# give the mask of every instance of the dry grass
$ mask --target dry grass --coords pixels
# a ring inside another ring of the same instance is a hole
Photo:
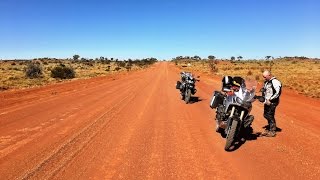
[[[122,71],[135,70],[147,67],[140,64],[133,64],[129,70],[127,67],[120,67],[118,62],[112,61],[107,63],[98,61],[81,61],[59,60],[41,60],[40,62],[43,70],[43,74],[41,78],[35,78],[31,79],[26,77],[25,69],[30,61],[0,61],[0,91],[3,90],[14,89],[25,88],[44,85],[68,80],[55,79],[51,77],[51,70],[55,67],[60,65],[61,63],[65,65],[74,69],[76,73],[76,77],[73,79],[78,79],[89,78],[98,76],[102,76],[117,73]]]
[[[320,90],[319,86],[320,72],[320,60],[316,60],[288,59],[277,59],[279,60],[267,61],[257,61],[259,60],[251,61],[217,61],[213,62],[202,60],[204,61],[191,61],[187,62],[182,60],[176,61],[176,64],[182,68],[187,71],[197,71],[220,76],[228,75],[233,76],[241,76],[250,79],[256,79],[259,83],[263,83],[262,72],[271,68],[272,74],[278,78],[282,82],[283,86],[294,90],[300,93],[310,97],[316,98],[320,98]],[[189,62],[190,66],[186,66]]]

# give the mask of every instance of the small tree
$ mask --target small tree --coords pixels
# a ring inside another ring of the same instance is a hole
[[[74,55],[73,58],[75,60],[77,60],[81,57],[78,55]]]
[[[243,57],[242,56],[238,56],[237,59],[240,61]]]
[[[266,60],[269,60],[271,57],[272,56],[265,56]]]
[[[193,58],[193,59],[200,60],[201,60],[201,57],[197,55],[196,54]]]
[[[214,73],[218,72],[218,68],[216,66],[217,62],[213,60],[209,60],[209,67],[212,73]]]
[[[208,58],[210,60],[214,60],[216,57],[212,55],[209,55]]]
[[[234,55],[233,57],[232,55],[231,60],[234,61],[235,59]]]

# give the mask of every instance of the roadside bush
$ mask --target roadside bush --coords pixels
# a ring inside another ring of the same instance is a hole
[[[126,66],[126,62],[122,61],[119,61],[116,63],[118,67],[120,67],[124,68]]]
[[[0,86],[0,91],[4,91],[9,89],[9,87],[7,86]]]
[[[59,64],[61,65],[54,67],[51,71],[51,77],[55,78],[66,79],[71,79],[75,77],[75,72],[73,68],[71,67],[67,67],[63,64]]]
[[[38,78],[42,76],[43,72],[41,64],[38,62],[32,62],[28,64],[25,70],[25,74],[27,78]]]
[[[218,67],[217,69],[216,64],[219,64],[217,62],[219,61],[210,60],[209,63],[209,67],[211,72],[214,73],[218,72]]]
[[[130,71],[132,67],[132,65],[128,63],[125,68],[126,68],[127,71]]]

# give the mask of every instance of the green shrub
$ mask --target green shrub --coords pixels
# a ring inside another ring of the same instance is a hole
[[[54,67],[51,71],[51,77],[55,78],[66,79],[71,79],[75,77],[75,72],[73,68],[71,67],[67,67],[63,64],[59,64],[61,65]]]
[[[106,71],[110,71],[110,66],[111,68],[110,64],[108,67],[107,65]]]
[[[25,70],[25,74],[27,78],[37,78],[41,77],[43,73],[41,64],[38,62],[32,62],[28,64]]]

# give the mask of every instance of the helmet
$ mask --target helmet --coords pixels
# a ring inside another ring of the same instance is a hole
[[[228,92],[228,90],[229,92],[232,86],[233,80],[234,79],[230,76],[224,76],[222,80],[222,91]]]
[[[238,76],[234,76],[236,77],[233,77],[233,85],[240,87],[240,86],[244,85],[245,81],[244,79]]]
[[[222,80],[223,86],[230,85],[232,85],[233,82],[233,78],[230,76],[224,76]]]

